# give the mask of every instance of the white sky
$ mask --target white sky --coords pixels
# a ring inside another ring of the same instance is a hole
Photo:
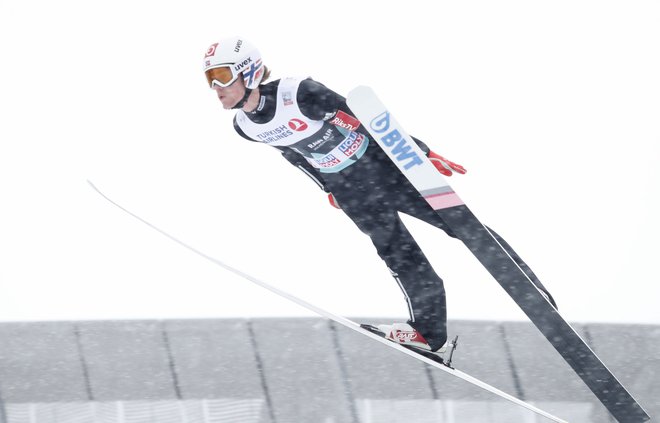
[[[660,3],[653,1],[438,1],[429,9],[397,1],[336,1],[313,7],[306,0],[250,3],[116,0],[112,2],[0,0],[0,321],[35,320],[310,315],[306,311],[240,279],[189,252],[111,207],[86,185],[87,178],[120,203],[183,240],[217,258],[333,312],[351,316],[406,316],[402,296],[369,242],[342,213],[328,206],[324,193],[270,147],[243,142],[231,129],[232,113],[223,111],[200,71],[205,48],[220,38],[241,34],[257,45],[274,76],[309,75],[344,95],[356,85],[371,85],[408,131],[445,156],[466,166],[469,174],[449,180],[473,211],[514,246],[555,296],[565,317],[573,321],[660,323],[658,257],[660,233],[660,170]],[[523,319],[522,313],[460,243],[423,224],[405,219],[447,286],[450,318]]]

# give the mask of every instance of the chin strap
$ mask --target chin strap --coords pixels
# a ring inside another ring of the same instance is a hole
[[[236,105],[231,108],[233,109],[240,109],[244,106],[253,90],[251,89],[247,89],[246,87],[245,93],[243,97]]]

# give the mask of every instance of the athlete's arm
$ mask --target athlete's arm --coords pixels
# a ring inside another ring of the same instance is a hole
[[[242,137],[247,140],[251,141],[256,142],[255,140],[251,138],[246,134],[244,132],[239,126],[237,123],[236,115],[235,117],[234,115],[233,122],[233,126],[236,132]]]
[[[297,94],[297,102],[300,109],[303,114],[310,119],[317,120],[330,120],[342,106],[346,107],[345,98],[324,86],[323,84],[308,78],[302,81],[299,86]]]

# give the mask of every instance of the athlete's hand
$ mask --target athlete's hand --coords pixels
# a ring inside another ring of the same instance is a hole
[[[336,208],[338,209],[342,209],[341,208],[338,202],[332,193],[329,193],[328,195],[328,199],[331,205]]]
[[[429,151],[428,157],[439,172],[446,176],[451,176],[455,172],[461,174],[466,174],[466,169],[462,166],[450,161],[432,151]]]

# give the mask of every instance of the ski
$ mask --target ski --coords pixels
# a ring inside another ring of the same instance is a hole
[[[576,332],[563,318],[526,271],[521,268],[494,235],[477,219],[417,145],[379,99],[371,88],[361,85],[350,92],[347,99],[348,106],[385,152],[455,234],[467,247],[512,298],[617,421],[621,423],[646,422],[650,417]]]
[[[524,401],[500,390],[480,380],[452,367],[436,356],[435,358],[424,355],[391,341],[351,320],[323,309],[231,266],[185,243],[114,201],[97,188],[89,179],[88,183],[94,191],[110,203],[122,211],[183,247],[226,270],[235,274],[273,293],[305,308],[321,316],[331,320],[345,327],[370,338],[433,367],[465,381],[481,389],[485,390],[541,416],[558,423],[567,423],[567,422]],[[454,344],[450,353],[453,353]]]

